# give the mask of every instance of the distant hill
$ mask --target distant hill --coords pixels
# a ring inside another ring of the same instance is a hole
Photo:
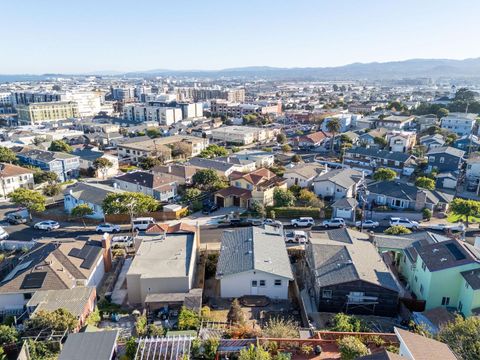
[[[232,77],[245,78],[290,79],[346,80],[359,80],[366,79],[370,80],[416,78],[422,77],[435,78],[480,78],[480,57],[462,60],[436,59],[413,59],[404,61],[363,63],[354,63],[347,65],[335,67],[280,68],[265,66],[257,66],[233,68],[209,71],[205,70],[178,70],[158,69],[123,73],[112,71],[104,71],[92,72],[91,75],[137,77],[170,76],[206,77],[211,78]],[[70,76],[66,74],[21,75],[0,75],[0,81],[25,81],[40,80],[54,76]]]

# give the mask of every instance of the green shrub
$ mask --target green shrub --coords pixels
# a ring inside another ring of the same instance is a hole
[[[342,360],[353,360],[361,356],[369,355],[369,350],[361,341],[361,340],[356,337],[352,336],[347,336],[337,341],[338,347],[340,351]]]
[[[426,208],[425,207],[422,211],[423,219],[430,220],[432,216],[432,211],[430,209]]]
[[[411,232],[412,231],[403,226],[399,225],[395,225],[388,228],[384,231],[385,234],[394,235],[406,234],[410,234]]]
[[[291,218],[306,217],[310,217],[318,219],[320,218],[320,208],[306,207],[274,207],[269,209],[270,216],[271,218],[272,210],[275,214],[275,217],[280,218]]]

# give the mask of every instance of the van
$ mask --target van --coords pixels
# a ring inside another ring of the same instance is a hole
[[[155,223],[155,220],[151,217],[145,217],[143,218],[137,218],[132,221],[132,226],[133,230],[143,231],[146,230],[149,225]]]

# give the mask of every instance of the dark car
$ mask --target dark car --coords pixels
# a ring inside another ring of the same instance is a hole
[[[218,206],[214,203],[207,203],[203,205],[202,213],[205,214],[209,214],[217,210],[218,208]]]

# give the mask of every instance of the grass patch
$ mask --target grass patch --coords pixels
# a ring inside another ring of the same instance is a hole
[[[208,320],[213,321],[222,322],[226,322],[227,320],[227,315],[229,310],[214,310],[212,309],[208,317]]]
[[[449,213],[447,220],[448,222],[452,223],[461,222],[459,221],[465,222],[466,220],[465,216],[461,215],[453,214],[454,213]],[[469,223],[480,223],[480,217],[470,216],[469,219]]]

